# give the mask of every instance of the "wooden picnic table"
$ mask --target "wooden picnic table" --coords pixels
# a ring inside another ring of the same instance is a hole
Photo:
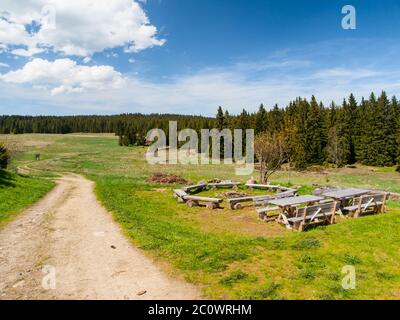
[[[371,192],[371,190],[354,188],[349,188],[347,189],[342,189],[331,191],[326,192],[322,194],[323,196],[331,198],[340,202],[340,207],[341,211],[345,206],[347,206],[349,201],[350,200],[356,197],[367,194]]]
[[[304,195],[302,196],[290,197],[278,199],[275,199],[268,202],[279,207],[281,211],[281,215],[286,213],[290,216],[292,216],[296,209],[296,206],[304,204],[311,205],[316,203],[324,199],[325,198],[317,196],[311,195]]]

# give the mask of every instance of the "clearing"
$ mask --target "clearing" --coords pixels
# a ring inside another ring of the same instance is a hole
[[[400,202],[389,201],[386,214],[347,220],[337,224],[318,228],[302,233],[293,233],[278,225],[259,221],[257,212],[251,207],[235,211],[226,208],[214,211],[199,207],[188,209],[185,204],[180,204],[172,197],[173,191],[183,186],[148,182],[148,178],[159,172],[180,176],[194,183],[215,178],[247,181],[250,177],[235,177],[234,166],[200,165],[149,165],[145,159],[146,147],[118,147],[118,138],[113,136],[49,135],[12,135],[6,137],[19,146],[21,151],[11,165],[10,171],[19,166],[31,171],[32,180],[65,175],[70,172],[84,176],[94,182],[96,196],[120,226],[127,238],[148,256],[154,258],[162,270],[183,276],[186,281],[198,285],[206,298],[217,299],[400,299],[400,251],[398,245],[400,238]],[[273,175],[270,183],[296,188],[301,185],[300,194],[311,194],[317,185],[326,186],[352,187],[400,192],[400,174],[395,172],[395,168],[376,168],[358,165],[357,167],[336,169],[318,167],[305,171],[288,173],[285,169]],[[98,248],[91,248],[101,259],[118,254],[120,247],[112,238],[100,236],[92,241],[99,241]],[[342,268],[348,265],[355,266],[357,275],[357,285],[355,290],[345,290],[342,286]],[[90,238],[91,232],[103,232],[105,228],[94,221],[82,226]],[[11,235],[1,239],[0,247],[17,248],[19,243]],[[64,240],[58,237],[62,228],[52,225],[53,244]],[[18,229],[18,219],[10,224],[24,236],[25,229]],[[47,264],[56,265],[45,255],[39,265]],[[13,196],[9,192],[6,198],[0,190],[0,204]],[[147,290],[139,285],[128,297],[135,298],[138,290]],[[24,252],[31,257],[30,249],[22,248],[19,252]],[[63,227],[72,232],[73,222]],[[41,161],[35,161],[36,152],[41,153]],[[142,298],[150,298],[153,292],[149,291]],[[90,219],[85,210],[82,219]],[[84,274],[81,279],[93,279]],[[112,220],[107,213],[104,219]],[[76,287],[84,287],[84,281]],[[61,211],[56,217],[64,216]],[[55,218],[54,223],[62,223]],[[109,249],[114,244],[117,249]],[[102,268],[98,262],[95,267]],[[32,237],[33,232],[25,236]]]

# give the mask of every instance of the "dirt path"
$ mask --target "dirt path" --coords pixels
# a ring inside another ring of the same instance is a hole
[[[120,229],[113,221],[111,216],[97,201],[93,192],[93,183],[78,175],[68,175],[60,179],[55,189],[39,202],[6,227],[0,231],[0,299],[194,299],[199,298],[197,289],[179,280],[170,279],[146,257],[138,250],[134,248],[122,234]],[[55,289],[50,288],[55,282]]]

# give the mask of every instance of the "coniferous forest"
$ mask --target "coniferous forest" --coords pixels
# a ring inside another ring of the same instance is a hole
[[[178,122],[178,129],[191,128],[199,132],[203,129],[219,128],[242,129],[254,128],[256,135],[265,132],[275,133],[283,136],[286,142],[291,162],[298,168],[329,163],[341,166],[358,162],[368,165],[381,166],[390,166],[400,163],[400,105],[395,96],[391,98],[383,92],[378,96],[372,93],[369,98],[357,102],[353,94],[340,105],[333,103],[327,107],[313,96],[310,100],[298,98],[284,108],[280,108],[276,105],[271,108],[260,106],[257,112],[251,114],[244,109],[240,115],[231,115],[219,106],[216,118],[166,114],[128,114],[100,116],[0,116],[0,134],[45,133],[63,134],[76,132],[91,133],[114,133],[119,136],[120,146],[144,145],[147,131],[154,128],[163,129],[168,135],[168,123],[173,120]]]

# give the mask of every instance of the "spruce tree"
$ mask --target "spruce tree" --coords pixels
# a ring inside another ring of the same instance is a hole
[[[220,130],[224,129],[225,127],[225,118],[224,113],[221,106],[219,106],[216,117],[216,128]]]
[[[265,109],[263,104],[261,104],[258,111],[255,116],[255,129],[254,127],[255,133],[256,135],[266,131],[267,129],[267,113]]]
[[[327,135],[325,127],[325,120],[323,112],[323,107],[320,106],[313,95],[309,106],[309,112],[308,116],[306,120],[306,142],[307,158],[307,162],[311,164],[322,164],[325,159],[325,149],[327,142]]]
[[[352,93],[349,98],[348,104],[345,105],[344,110],[344,124],[343,122],[345,133],[349,136],[345,139],[347,139],[349,144],[348,157],[347,161],[350,165],[356,162],[355,141],[355,137],[357,129],[356,126],[356,117],[358,105],[356,99]]]

